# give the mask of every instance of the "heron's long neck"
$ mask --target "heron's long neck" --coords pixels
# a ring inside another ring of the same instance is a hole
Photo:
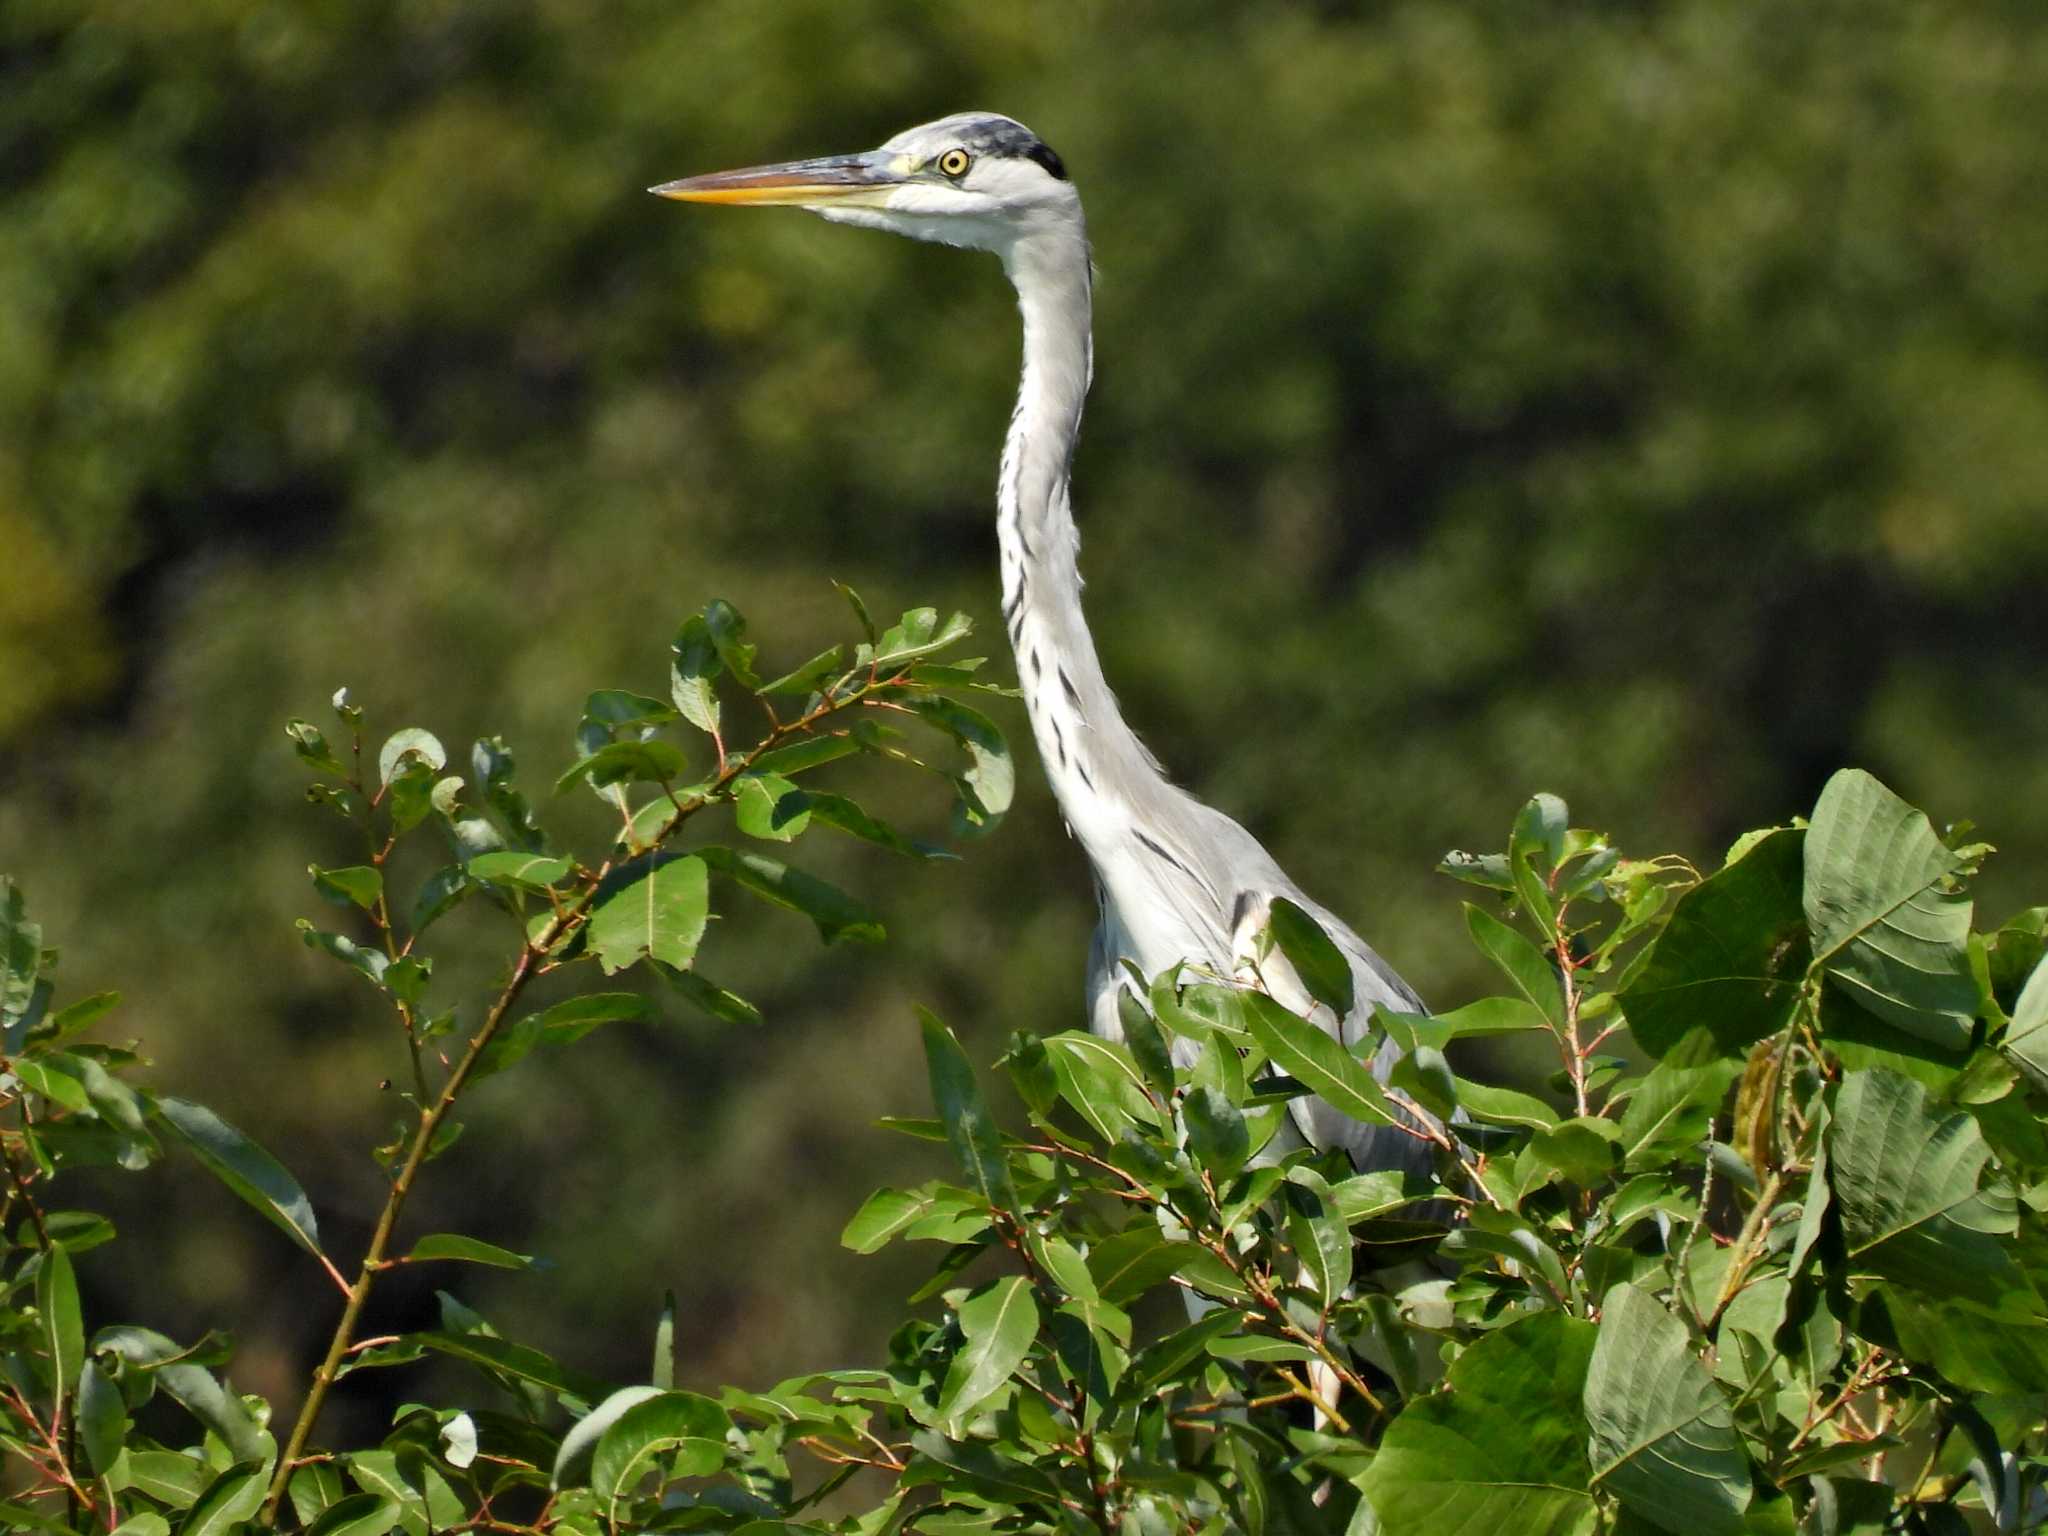
[[[1064,231],[1021,240],[1005,259],[1023,314],[1023,375],[1001,462],[998,503],[1004,617],[1041,758],[1067,821],[1092,857],[1126,825],[1130,789],[1144,781],[1162,781],[1159,769],[1125,722],[1107,683],[1082,611],[1077,538],[1069,494],[1070,466],[1092,368],[1090,268],[1085,237]]]

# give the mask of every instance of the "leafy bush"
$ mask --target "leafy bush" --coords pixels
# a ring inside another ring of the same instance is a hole
[[[731,1023],[759,1015],[697,969],[715,896],[731,888],[809,915],[828,942],[880,934],[858,900],[759,848],[823,825],[920,859],[943,856],[814,783],[818,769],[856,753],[925,769],[911,725],[958,745],[957,831],[985,830],[1008,806],[1011,765],[999,732],[965,698],[990,686],[951,652],[969,626],[917,609],[883,632],[853,599],[863,637],[764,683],[739,614],[714,602],[680,631],[668,701],[613,688],[589,695],[559,792],[592,791],[617,817],[607,846],[579,854],[553,843],[498,739],[477,742],[463,776],[424,729],[373,739],[344,693],[335,734],[294,720],[293,748],[320,778],[309,793],[361,834],[363,863],[311,872],[354,931],[302,926],[305,941],[361,975],[388,1005],[411,1067],[383,1212],[353,1269],[330,1257],[299,1182],[213,1110],[139,1087],[135,1052],[84,1038],[116,1002],[104,993],[55,1008],[51,952],[11,881],[0,892],[8,1094],[1,1415],[16,1528],[214,1535],[251,1524],[317,1531],[924,1530],[1818,1533],[2033,1528],[2048,1511],[2040,1453],[2048,1386],[2041,1210],[2048,1206],[2048,908],[1978,932],[1967,884],[1989,848],[1930,822],[1865,773],[1836,774],[1807,820],[1747,835],[1709,875],[1676,857],[1636,861],[1538,795],[1498,853],[1450,856],[1444,868],[1484,893],[1464,917],[1504,990],[1439,1015],[1380,1014],[1405,1052],[1388,1082],[1255,984],[1283,960],[1324,1010],[1349,1010],[1349,972],[1308,916],[1285,903],[1243,975],[1133,977],[1120,1044],[1074,1030],[1015,1037],[1002,1060],[1026,1123],[1001,1130],[967,1055],[939,1019],[921,1023],[937,1117],[892,1124],[950,1150],[963,1180],[876,1191],[845,1227],[849,1248],[936,1241],[942,1253],[882,1364],[709,1394],[677,1388],[664,1314],[647,1383],[618,1387],[511,1340],[445,1292],[439,1328],[365,1339],[358,1326],[379,1277],[404,1264],[532,1265],[530,1258],[455,1232],[400,1237],[407,1195],[456,1134],[467,1088],[606,1024],[654,1015],[640,992],[585,990],[533,1009],[536,979],[647,968],[689,1003]],[[58,1204],[58,1181],[80,1166],[150,1167],[168,1143],[188,1151],[304,1250],[339,1292],[339,1318],[290,1427],[223,1377],[230,1346],[85,1318],[76,1261],[115,1236],[105,1218]],[[320,1412],[337,1378],[433,1356],[475,1367],[474,1396],[401,1408],[381,1445],[317,1450]],[[1293,1104],[1310,1093],[1360,1119],[1416,1127],[1403,1104],[1436,1112],[1434,1179],[1355,1170],[1291,1135]],[[460,903],[495,907],[511,926],[505,972],[490,996],[465,1006],[437,994],[429,931]],[[1544,1095],[1470,1081],[1452,1065],[1454,1041],[1491,1035],[1534,1045],[1557,1063]],[[439,839],[447,860],[400,892],[393,855]],[[725,705],[741,693],[764,705],[762,733],[738,751]],[[697,778],[671,733],[682,724],[711,752]],[[718,808],[752,846],[696,835]]]

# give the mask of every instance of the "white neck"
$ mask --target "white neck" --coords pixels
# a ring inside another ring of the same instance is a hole
[[[1018,293],[1023,320],[1023,374],[1001,461],[998,501],[1004,619],[1042,761],[1068,824],[1099,867],[1110,842],[1127,826],[1131,790],[1138,782],[1165,783],[1161,770],[1125,722],[1106,681],[1082,612],[1077,533],[1069,496],[1070,465],[1092,369],[1090,262],[1085,236],[1077,226],[1035,231],[1003,252],[1005,267]]]

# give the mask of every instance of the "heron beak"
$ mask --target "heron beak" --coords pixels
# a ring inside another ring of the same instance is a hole
[[[655,195],[676,200],[714,204],[811,207],[821,204],[877,205],[907,179],[894,165],[894,157],[875,153],[826,157],[708,174],[669,182],[648,189]]]

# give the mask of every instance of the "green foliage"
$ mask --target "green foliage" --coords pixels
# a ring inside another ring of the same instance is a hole
[[[968,1051],[934,1014],[920,1023],[936,1119],[898,1124],[951,1157],[964,1180],[876,1190],[846,1224],[841,1242],[862,1254],[905,1240],[940,1247],[882,1364],[706,1393],[676,1383],[674,1297],[654,1320],[650,1380],[620,1385],[501,1332],[459,1295],[482,1269],[552,1284],[536,1258],[456,1230],[410,1235],[409,1201],[458,1132],[467,1090],[610,1026],[660,1023],[661,1007],[605,978],[647,973],[727,1023],[759,1012],[694,971],[736,892],[806,914],[826,942],[881,933],[857,899],[781,859],[707,840],[706,817],[793,850],[819,825],[918,857],[931,853],[812,775],[852,754],[923,770],[892,722],[930,725],[968,764],[951,771],[963,831],[985,831],[1008,807],[1007,749],[958,693],[982,691],[971,669],[939,658],[968,628],[919,609],[801,668],[764,684],[740,615],[712,603],[676,642],[677,705],[621,689],[589,694],[556,793],[603,805],[612,825],[597,847],[565,843],[515,786],[511,751],[487,737],[459,776],[432,734],[407,728],[373,749],[363,710],[337,694],[338,739],[294,721],[292,747],[361,844],[361,862],[310,871],[352,932],[302,929],[309,943],[380,993],[411,1068],[379,1218],[360,1254],[332,1256],[297,1177],[214,1110],[140,1086],[136,1053],[83,1038],[113,1003],[98,996],[53,1012],[55,959],[11,880],[0,891],[10,1122],[0,1133],[10,1221],[0,1297],[0,1428],[22,1528],[146,1533],[524,1531],[1163,1532],[1180,1530],[1774,1536],[2033,1528],[2048,1511],[2048,1142],[2040,1044],[2048,982],[2037,913],[1976,933],[1969,884],[1988,849],[1936,829],[1866,773],[1837,773],[1807,823],[1748,835],[1707,875],[1680,859],[1632,860],[1543,795],[1517,815],[1502,853],[1450,855],[1444,869],[1480,891],[1463,928],[1504,989],[1441,1015],[1379,1013],[1400,1054],[1387,1077],[1257,986],[1168,971],[1124,999],[1124,1039],[1019,1033],[1002,1059],[1024,1123],[1006,1133]],[[92,1301],[105,1219],[53,1203],[86,1167],[150,1170],[174,1146],[297,1244],[311,1284],[335,1287],[331,1338],[288,1427],[226,1380],[232,1344],[102,1321]],[[320,1447],[324,1404],[342,1375],[403,1370],[433,1358],[468,1371],[468,1386],[401,1404],[380,1443]],[[1365,1171],[1298,1143],[1286,1106],[1302,1094],[1427,1144],[1431,1176]],[[445,996],[425,932],[465,901],[497,914],[508,963],[481,997]],[[1350,977],[1309,912],[1276,902],[1255,963],[1286,964],[1311,1008],[1343,1007]],[[416,1263],[450,1266],[436,1325],[367,1338],[364,1310],[383,1275]],[[1456,1056],[1465,1037],[1539,1041],[1558,1063],[1545,1095],[1475,1081]],[[566,995],[536,1008],[528,988],[553,976]],[[737,728],[748,696],[762,711],[751,745]]]

